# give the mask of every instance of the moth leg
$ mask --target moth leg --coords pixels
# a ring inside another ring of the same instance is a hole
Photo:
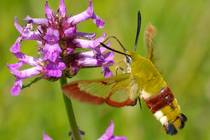
[[[124,60],[121,60],[117,62],[115,68],[115,73],[117,76],[119,71],[123,73],[125,73],[125,68],[121,66],[123,65],[121,64],[125,64]]]
[[[124,72],[124,68],[123,68],[119,66],[117,66],[115,71],[116,75],[118,75],[118,71]]]
[[[142,109],[142,107],[141,98],[139,96],[138,98],[137,101],[138,99],[140,109]]]
[[[153,59],[154,53],[153,55],[154,51],[154,48],[153,50],[154,46],[154,39],[156,30],[154,26],[151,24],[150,24],[146,27],[145,34],[145,42],[147,49],[147,58],[151,60],[152,62],[153,60]]]

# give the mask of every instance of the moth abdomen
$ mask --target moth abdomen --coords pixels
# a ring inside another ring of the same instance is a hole
[[[167,134],[171,135],[175,135],[176,134],[178,129],[182,129],[184,127],[186,120],[187,122],[187,117],[182,113],[181,112],[180,107],[176,99],[169,88],[167,87],[165,87],[157,94],[144,99],[147,105],[151,111],[154,115],[157,120],[159,120],[165,129]]]

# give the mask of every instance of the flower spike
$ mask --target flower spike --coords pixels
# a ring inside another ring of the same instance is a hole
[[[15,18],[14,24],[16,28],[20,35],[19,36],[11,47],[10,50],[18,60],[18,62],[13,64],[9,64],[8,67],[11,73],[16,79],[14,84],[11,90],[12,95],[18,95],[23,87],[28,87],[23,85],[23,80],[28,78],[37,77],[42,77],[48,80],[57,80],[64,76],[71,77],[75,75],[81,68],[94,67],[101,67],[105,77],[111,76],[112,72],[108,69],[113,63],[113,58],[111,53],[106,52],[102,51],[100,42],[104,41],[106,36],[105,34],[102,36],[97,38],[95,33],[84,33],[76,30],[79,23],[89,19],[92,19],[95,24],[99,27],[103,27],[104,23],[94,12],[92,0],[89,0],[89,5],[87,9],[83,12],[77,15],[73,16],[68,16],[66,13],[66,6],[64,0],[60,0],[59,6],[57,11],[55,13],[49,6],[48,1],[46,1],[45,6],[45,18],[33,18],[29,16],[25,17],[26,25],[22,27],[18,22],[17,18]],[[36,57],[30,56],[21,51],[21,45],[25,40],[29,40],[36,41],[38,51]],[[83,50],[81,52],[75,51],[78,48]],[[23,69],[26,64],[30,68]]]

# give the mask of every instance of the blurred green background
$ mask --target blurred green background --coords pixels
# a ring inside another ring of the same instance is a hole
[[[115,135],[125,135],[129,140],[149,140],[153,139],[158,140],[189,140],[210,140],[210,134],[210,58],[210,0],[204,0],[197,1],[187,0],[178,0],[174,1],[164,0],[134,0],[130,1],[126,0],[94,0],[94,8],[97,14],[101,16],[106,22],[105,28],[101,30],[96,28],[90,21],[80,24],[79,31],[91,31],[101,35],[103,31],[110,35],[114,35],[118,37],[128,49],[132,49],[134,42],[136,27],[136,13],[140,8],[142,15],[142,30],[138,49],[138,53],[145,55],[146,50],[143,46],[143,32],[147,24],[151,22],[157,27],[157,35],[155,39],[155,62],[161,72],[174,92],[181,106],[182,110],[188,117],[188,121],[185,128],[175,136],[167,136],[160,124],[152,115],[144,103],[141,111],[140,106],[120,108],[113,108],[106,105],[96,106],[78,102],[74,100],[73,104],[75,111],[76,118],[80,128],[86,133],[83,140],[96,140],[104,131],[112,119],[115,123]],[[60,89],[59,82],[50,82],[43,80],[22,91],[19,97],[12,97],[9,92],[14,81],[5,64],[17,62],[15,58],[9,51],[10,47],[14,42],[19,34],[13,26],[13,20],[16,15],[19,19],[20,23],[25,24],[22,20],[25,16],[40,17],[44,17],[44,0],[1,0],[0,9],[0,103],[0,140],[41,140],[43,132],[47,132],[52,137],[56,140],[64,140],[68,139],[69,126]],[[68,8],[68,13],[75,14],[85,10],[88,4],[87,0],[65,0]],[[101,76],[99,70],[94,71],[92,70],[81,70],[75,79],[93,79]],[[34,43],[24,43],[24,51],[30,54],[35,54],[36,47]],[[59,0],[49,0],[50,5],[56,10]],[[96,71],[100,74],[95,75]]]

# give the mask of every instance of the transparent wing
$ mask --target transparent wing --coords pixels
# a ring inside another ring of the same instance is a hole
[[[63,86],[63,90],[65,95],[70,98],[72,98],[71,97],[83,102],[86,102],[94,104],[101,104],[106,103],[109,105],[117,107],[121,107],[129,105],[133,105],[136,103],[136,99],[134,95],[138,92],[134,87],[130,78],[130,74],[122,74],[120,75],[105,79],[91,80],[85,80],[75,81]]]

